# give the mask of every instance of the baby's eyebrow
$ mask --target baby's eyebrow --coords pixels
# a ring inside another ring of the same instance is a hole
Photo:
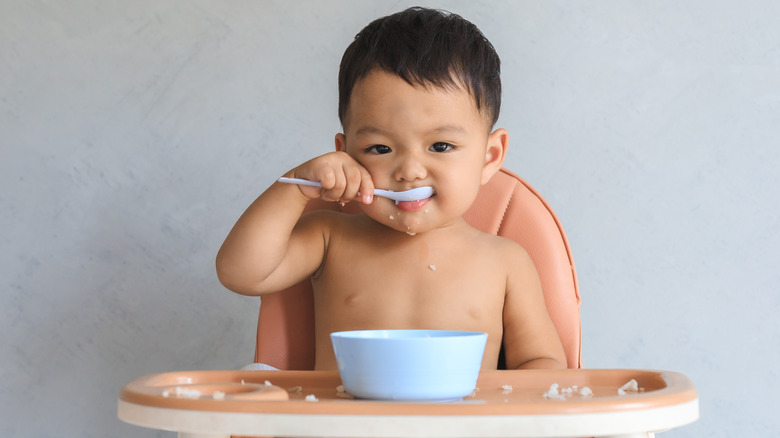
[[[449,124],[451,125],[443,125],[439,127],[435,128],[430,131],[431,134],[466,134],[467,130],[459,125],[455,125]]]
[[[385,131],[377,127],[369,125],[368,125],[360,127],[356,132],[355,135],[369,134],[388,135],[388,132]]]
[[[433,135],[454,134],[466,134],[467,130],[459,125],[447,124],[429,130],[428,133]],[[377,127],[369,125],[360,127],[356,132],[356,135],[366,134],[389,135],[387,131]]]

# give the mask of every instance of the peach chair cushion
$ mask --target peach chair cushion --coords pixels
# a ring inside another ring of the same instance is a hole
[[[568,368],[581,368],[580,299],[575,268],[566,236],[554,212],[537,192],[517,175],[503,169],[481,188],[476,201],[464,217],[473,226],[485,232],[515,240],[527,250],[534,262],[540,277],[548,311],[557,329],[565,350]],[[306,280],[283,291],[262,296],[258,322],[255,361],[288,370],[308,370],[314,367],[314,314],[311,282]],[[343,209],[339,204],[313,201],[306,210],[327,209],[355,212],[354,202]]]

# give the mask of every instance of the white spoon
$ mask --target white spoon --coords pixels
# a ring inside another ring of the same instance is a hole
[[[433,195],[433,188],[429,186],[425,186],[404,191],[396,192],[387,190],[377,189],[373,190],[375,195],[385,197],[398,202],[407,201],[414,201],[428,198]],[[321,183],[303,179],[282,177],[277,181],[284,183],[321,187]]]

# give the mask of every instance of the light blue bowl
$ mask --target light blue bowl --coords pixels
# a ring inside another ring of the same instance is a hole
[[[368,330],[337,332],[330,334],[342,382],[346,391],[357,398],[414,401],[437,401],[456,400],[472,393],[475,388],[487,339],[487,334],[475,332],[430,330]]]

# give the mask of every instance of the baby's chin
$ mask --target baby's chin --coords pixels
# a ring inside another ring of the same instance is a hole
[[[424,210],[412,212],[406,212],[396,208],[388,208],[384,207],[376,208],[376,206],[367,206],[363,205],[362,207],[365,213],[375,221],[397,231],[413,236],[419,233],[425,232],[434,228],[426,216],[428,213]]]

